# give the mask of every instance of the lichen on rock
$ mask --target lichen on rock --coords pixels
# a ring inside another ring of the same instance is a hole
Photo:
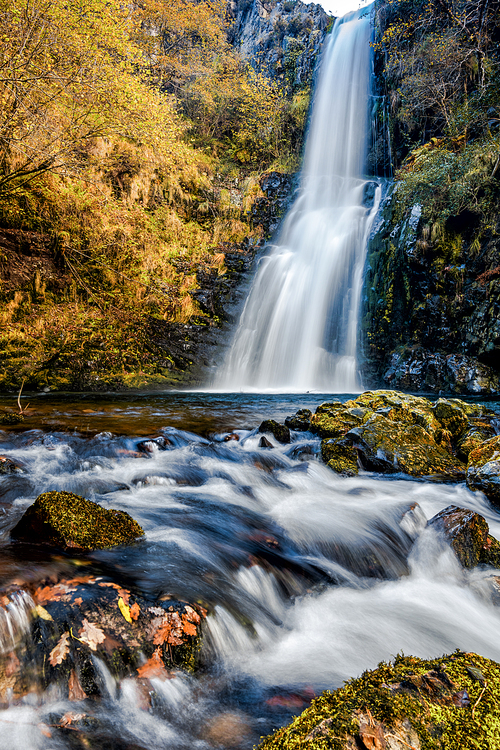
[[[59,492],[53,491],[41,494],[27,510],[11,532],[11,536],[14,540],[37,544],[44,544],[57,547],[87,550],[101,549],[131,543],[144,535],[143,529],[130,515],[122,511],[104,508],[96,503],[69,492]]]

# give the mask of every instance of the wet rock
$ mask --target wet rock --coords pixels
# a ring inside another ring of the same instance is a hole
[[[329,438],[322,441],[321,446],[321,455],[324,462],[338,474],[349,477],[357,475],[359,471],[358,463],[357,452],[349,442],[344,439]]]
[[[214,717],[207,725],[201,735],[213,746],[227,748],[241,748],[250,738],[252,733],[249,717],[240,712],[225,712]]]
[[[436,418],[444,428],[450,432],[453,439],[458,440],[462,437],[469,427],[469,421],[463,410],[458,403],[443,399],[439,399],[434,405],[432,410]]]
[[[25,472],[25,468],[21,463],[17,462],[6,456],[0,455],[0,475],[20,474]]]
[[[264,436],[262,436],[259,442],[259,448],[272,448],[273,446],[271,442]]]
[[[361,424],[363,420],[363,416],[369,412],[356,411],[348,413],[348,407],[340,402],[327,402],[320,405],[312,416],[310,422],[310,430],[322,438],[340,437],[344,436],[351,428]]]
[[[12,539],[35,544],[44,544],[57,547],[90,550],[101,549],[130,543],[143,536],[144,532],[140,525],[125,512],[116,510],[108,510],[93,502],[68,492],[48,492],[39,496],[27,510],[11,532]]]
[[[156,450],[164,451],[165,450],[172,446],[172,442],[166,438],[162,436],[156,436],[158,437],[148,438],[137,443],[137,450],[144,453],[152,453]]]
[[[207,612],[200,607],[168,598],[163,601],[147,600],[115,582],[92,576],[78,576],[70,579],[47,580],[34,587],[29,598],[32,611],[27,618],[23,640],[9,645],[0,658],[0,671],[12,678],[7,682],[0,678],[0,698],[7,699],[6,690],[10,687],[15,697],[56,684],[69,701],[77,701],[107,693],[103,677],[96,661],[96,656],[115,678],[133,677],[146,683],[154,677],[166,679],[172,676],[172,669],[194,670],[197,665],[201,635],[201,624]],[[0,597],[0,616],[9,609],[10,597]]]
[[[264,420],[259,427],[259,432],[264,433],[271,433],[275,438],[279,442],[283,444],[290,443],[290,431],[288,427],[280,424],[274,420]]]
[[[433,747],[449,750],[479,746],[490,747],[491,730],[500,720],[500,706],[495,700],[484,701],[486,685],[496,685],[500,676],[500,664],[473,653],[456,652],[433,660],[424,660],[411,656],[397,656],[393,663],[383,663],[375,670],[364,673],[333,692],[328,691],[312,702],[311,706],[289,724],[263,740],[258,750],[277,750],[294,747],[322,748],[333,747],[349,750],[397,750]],[[475,721],[470,721],[472,709]]]
[[[492,566],[496,568],[500,568],[500,543],[497,539],[488,534],[486,542],[481,550],[480,563]]]
[[[297,431],[308,431],[310,428],[310,420],[313,413],[308,409],[301,409],[296,412],[295,415],[286,417],[285,424],[289,429]]]
[[[471,510],[460,508],[450,505],[430,519],[427,525],[443,535],[452,548],[463,567],[472,568],[485,561],[484,547],[487,543],[489,527],[486,521],[483,517]]]
[[[357,450],[362,465],[368,470],[385,472],[402,472],[416,477],[431,476],[456,481],[465,477],[465,467],[445,449],[438,445],[431,434],[419,425],[395,421],[381,414],[376,414],[362,426],[351,430],[346,437]]]
[[[236,433],[234,433],[234,432],[224,436],[223,441],[224,442],[238,441],[240,440],[240,436]]]
[[[466,481],[470,489],[482,491],[488,498],[491,502],[500,507],[500,436],[496,436],[482,443],[471,451],[468,458],[467,473]]]

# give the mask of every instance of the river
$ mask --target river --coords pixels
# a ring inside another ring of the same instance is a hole
[[[354,478],[341,478],[318,460],[319,439],[308,433],[292,433],[292,444],[261,448],[258,427],[264,417],[280,420],[300,408],[313,409],[332,394],[271,394],[175,393],[139,396],[34,396],[24,424],[0,432],[0,452],[23,464],[27,473],[0,477],[1,583],[31,581],[81,566],[82,559],[11,544],[8,532],[29,504],[43,491],[61,489],[77,492],[108,507],[127,511],[145,528],[145,539],[130,548],[95,552],[86,558],[91,570],[102,570],[150,599],[167,594],[202,604],[208,609],[200,672],[192,677],[179,672],[169,680],[154,679],[155,700],[146,706],[133,679],[116,682],[108,672],[104,698],[71,704],[56,686],[1,706],[2,747],[14,750],[49,750],[90,747],[102,750],[159,750],[165,748],[249,748],[305,707],[313,696],[403,651],[428,658],[460,648],[500,660],[500,609],[495,603],[492,569],[462,570],[450,550],[425,526],[426,520],[451,503],[476,510],[488,520],[491,533],[500,539],[500,518],[481,494],[471,492],[462,484],[441,484],[363,473]],[[55,717],[69,711],[85,713],[87,723],[72,731],[54,729]],[[137,450],[145,436],[167,438],[167,449],[143,453]],[[0,406],[14,406],[14,401],[3,400]]]

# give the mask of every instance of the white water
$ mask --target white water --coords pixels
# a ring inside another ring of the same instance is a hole
[[[225,364],[218,375],[216,386],[227,390],[280,389],[284,391],[325,390],[353,392],[360,389],[356,363],[356,348],[360,299],[367,238],[376,212],[379,195],[370,211],[362,205],[365,182],[361,177],[366,148],[370,73],[370,24],[368,11],[359,11],[337,21],[327,46],[321,68],[307,143],[299,195],[287,216],[272,252],[262,259]]]

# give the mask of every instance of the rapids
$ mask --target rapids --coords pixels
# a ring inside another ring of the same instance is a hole
[[[37,429],[11,428],[0,433],[2,452],[25,467],[25,474],[0,476],[0,576],[2,584],[37,580],[83,563],[66,555],[10,544],[8,533],[28,505],[44,490],[63,489],[78,492],[108,507],[128,511],[146,530],[146,539],[131,548],[96,552],[86,556],[87,570],[101,571],[150,598],[169,593],[188,601],[200,601],[208,610],[201,669],[195,677],[177,673],[168,681],[155,678],[152,705],[146,704],[134,678],[116,682],[101,664],[106,694],[102,699],[71,703],[60,694],[57,685],[0,707],[1,746],[13,750],[51,750],[89,747],[101,750],[152,750],[217,747],[248,748],[306,706],[312,696],[402,651],[429,658],[461,647],[500,660],[500,608],[495,602],[491,569],[463,571],[450,551],[425,525],[427,519],[451,503],[476,510],[488,520],[491,532],[500,539],[500,517],[480,493],[473,494],[463,485],[441,484],[363,473],[355,478],[340,478],[318,460],[319,439],[308,433],[292,433],[292,443],[261,448],[257,427],[263,415],[280,419],[302,407],[315,408],[326,395],[244,397],[218,394],[174,394],[132,399],[87,397],[76,404],[64,399],[34,399],[31,421]],[[20,599],[0,624],[0,646],[8,651],[29,621],[29,602]],[[168,438],[167,449],[138,452],[148,426],[148,435]],[[77,729],[56,728],[67,711],[87,716]],[[101,430],[96,433],[75,431],[88,420]]]

